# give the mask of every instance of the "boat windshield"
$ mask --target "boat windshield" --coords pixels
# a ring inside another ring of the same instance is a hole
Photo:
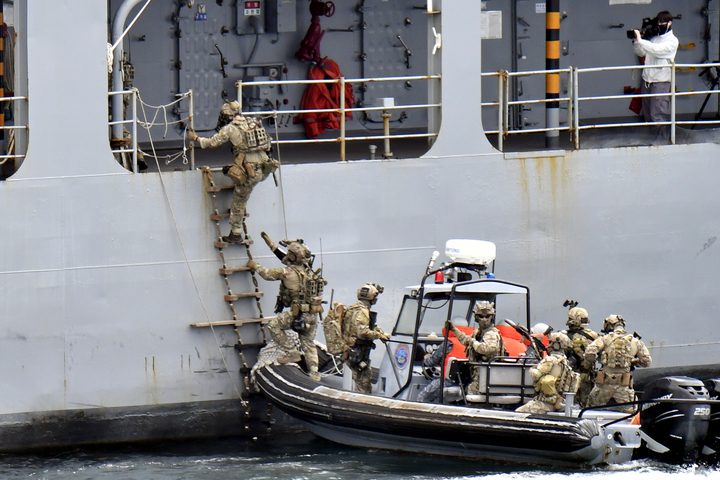
[[[424,296],[418,336],[423,337],[436,335],[441,337],[445,322],[450,318],[462,317],[467,320],[469,325],[474,327],[472,309],[476,301],[486,300],[495,304],[496,312],[496,324],[502,324],[502,319],[509,318],[529,329],[528,308],[528,298],[526,288],[505,284],[506,290],[501,292],[497,290],[504,286],[495,284],[493,287],[495,291],[480,292],[476,290],[465,292],[456,291],[452,309],[452,314],[448,316],[450,305],[450,297],[447,292],[437,293],[430,293]],[[393,334],[410,336],[414,335],[419,298],[405,295],[402,306]]]
[[[423,307],[420,327],[418,333],[419,336],[429,336],[432,334],[441,335],[443,327],[448,317],[448,310],[450,303],[448,295],[439,297],[425,297],[423,303]],[[417,311],[418,299],[409,296],[405,296],[400,314],[393,334],[412,335],[414,334]],[[468,317],[470,310],[471,298],[455,298],[453,306],[453,311],[456,316]]]

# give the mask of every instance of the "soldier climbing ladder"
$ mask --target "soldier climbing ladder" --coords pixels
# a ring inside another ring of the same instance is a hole
[[[219,207],[218,195],[225,191],[230,191],[234,188],[234,184],[222,185],[214,182],[212,169],[205,167],[203,173],[206,189],[212,200],[211,206],[212,210],[210,218],[215,224],[217,231],[217,238],[215,245],[218,251],[221,263],[219,271],[223,278],[227,292],[224,296],[232,315],[232,320],[200,323],[191,324],[195,327],[233,326],[239,342],[235,347],[239,353],[242,364],[240,372],[244,380],[246,396],[250,389],[250,377],[251,367],[248,363],[246,356],[246,349],[259,349],[267,343],[266,331],[261,327],[268,323],[273,317],[264,317],[260,300],[264,294],[259,290],[258,282],[254,272],[246,266],[229,266],[225,256],[224,249],[234,245],[223,240],[221,232],[221,221],[229,217],[228,211]],[[229,279],[235,274],[248,272],[251,276],[254,291],[239,293],[234,292]],[[239,318],[234,302],[246,298],[254,298],[258,312],[258,318]],[[257,324],[261,334],[262,341],[258,343],[244,343],[239,327],[249,324]],[[253,259],[249,244],[245,244],[248,261]],[[247,237],[247,227],[243,219],[243,228],[246,239]]]

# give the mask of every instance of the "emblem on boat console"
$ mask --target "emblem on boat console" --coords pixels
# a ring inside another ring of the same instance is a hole
[[[403,345],[399,345],[395,352],[395,361],[397,366],[402,369],[407,366],[408,362],[408,358],[409,356],[407,347]]]

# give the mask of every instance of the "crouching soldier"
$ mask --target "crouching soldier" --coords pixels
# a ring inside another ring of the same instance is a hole
[[[585,358],[594,363],[600,354],[601,367],[597,374],[596,381],[588,399],[588,407],[606,406],[612,400],[618,403],[626,403],[635,401],[631,371],[635,366],[644,367],[649,367],[652,361],[648,349],[640,339],[625,331],[625,321],[621,315],[611,315],[605,319],[602,332],[607,334],[592,342],[585,351]],[[623,405],[615,409],[630,413],[637,409],[634,405]]]
[[[547,348],[548,355],[538,364],[530,370],[534,383],[536,394],[533,400],[518,408],[516,412],[543,414],[554,411],[564,411],[564,394],[568,392],[574,393],[577,389],[578,375],[572,371],[564,352],[573,345],[568,336],[561,332],[553,332],[548,335],[549,344]]]

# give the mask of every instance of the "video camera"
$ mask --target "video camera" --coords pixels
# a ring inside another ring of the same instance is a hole
[[[639,30],[641,38],[647,40],[651,39],[659,34],[658,22],[657,17],[651,19],[647,17],[642,19],[642,26]],[[635,35],[634,30],[628,30],[627,35],[628,39],[635,39]]]

